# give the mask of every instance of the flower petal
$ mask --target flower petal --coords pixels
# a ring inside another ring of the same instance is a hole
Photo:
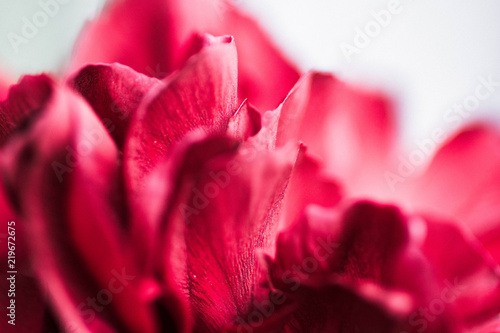
[[[3,101],[6,97],[7,99],[8,92],[10,85],[10,80],[6,77],[4,75],[0,75],[0,101]]]
[[[275,109],[288,93],[299,78],[298,71],[273,44],[262,29],[249,17],[241,13],[234,8],[228,8],[225,12],[225,25],[215,32],[217,34],[229,34],[235,37],[236,44],[239,54],[239,94],[240,98],[248,98],[250,102],[260,109],[265,110]]]
[[[190,42],[193,36],[202,33],[209,33],[215,35],[234,35],[240,52],[239,69],[241,73],[239,78],[241,99],[249,98],[251,103],[264,110],[275,108],[299,77],[296,69],[284,58],[266,35],[253,20],[243,15],[227,1],[181,0],[168,1],[154,0],[143,1],[133,0],[113,1],[98,19],[90,24],[82,35],[75,51],[73,69],[88,63],[104,62],[109,63],[117,62],[129,66],[138,72],[148,75],[161,78],[182,66],[186,56],[190,51]]]
[[[313,204],[325,207],[333,207],[341,200],[342,194],[340,186],[332,179],[322,174],[321,165],[307,152],[307,148],[301,145],[294,167],[292,175],[286,196],[285,207],[283,210],[283,219],[282,228],[286,228],[296,222],[301,216],[308,205]]]
[[[146,303],[138,289],[139,281],[130,282],[126,280],[134,270],[134,263],[130,263],[126,255],[127,247],[123,230],[123,218],[126,214],[121,208],[123,199],[118,188],[120,173],[117,148],[96,116],[84,101],[70,90],[50,82],[50,97],[40,111],[37,119],[32,119],[25,127],[23,132],[8,142],[2,156],[3,175],[12,201],[19,209],[23,219],[29,226],[29,237],[36,274],[48,288],[51,304],[61,321],[62,328],[75,327],[84,330],[110,331],[110,326],[125,326],[137,331],[154,332],[154,325]],[[23,94],[38,94],[30,89]],[[110,305],[110,296],[115,301]],[[91,305],[98,313],[89,309]],[[92,305],[96,298],[100,301]]]
[[[44,291],[37,280],[33,275],[30,257],[28,239],[28,233],[24,221],[15,213],[8,200],[2,180],[0,178],[0,219],[5,225],[5,229],[0,234],[0,246],[2,249],[0,256],[0,265],[6,269],[0,273],[0,286],[5,292],[0,295],[0,302],[8,306],[12,298],[15,302],[15,318],[14,322],[21,323],[25,329],[34,332],[42,332],[44,323],[44,312],[46,308]],[[8,317],[0,325],[1,331],[6,332],[12,327],[7,321],[12,319]],[[10,286],[11,281],[7,279],[12,275],[8,271],[16,271],[14,283],[15,287],[11,295]],[[14,257],[13,259],[10,253],[11,247],[13,247]]]
[[[453,304],[460,323],[467,327],[472,327],[492,318],[500,312],[500,266],[492,260],[474,236],[454,225],[426,217],[425,231],[426,235],[425,241],[422,245],[422,251],[440,282],[443,292],[438,297],[447,303]]]
[[[179,318],[194,317],[196,330],[216,332],[233,323],[251,307],[252,300],[262,298],[267,292],[259,283],[263,277],[258,265],[257,251],[273,249],[285,190],[290,178],[293,165],[293,154],[283,149],[279,152],[253,151],[239,147],[237,141],[218,137],[208,138],[203,134],[200,139],[193,141],[187,146],[182,142],[163,166],[151,174],[151,183],[144,188],[158,194],[158,180],[168,175],[169,181],[162,183],[171,184],[163,196],[154,195],[153,207],[160,207],[159,221],[148,224],[163,227],[155,227],[166,237],[159,242],[160,250],[150,252],[161,253],[163,257],[159,261],[162,276],[165,280],[166,290],[178,297],[178,302],[184,305],[184,314]],[[190,331],[185,323],[182,332]],[[159,206],[155,202],[168,204]],[[184,158],[179,159],[179,151]]]
[[[261,127],[261,116],[259,112],[251,105],[245,100],[229,121],[227,133],[230,136],[241,141],[243,141],[256,134],[260,131]]]
[[[408,199],[416,210],[439,216],[462,223],[472,230],[475,235],[480,238],[487,238],[490,232],[495,233],[500,227],[500,214],[498,208],[500,204],[500,131],[486,125],[474,125],[463,130],[448,142],[437,152],[425,173],[417,182]]]
[[[126,135],[130,122],[145,94],[161,81],[136,72],[128,67],[118,64],[99,64],[97,65],[89,65],[80,70],[70,81],[70,85],[83,96],[92,107],[110,133],[120,149],[122,149],[124,144]]]
[[[151,170],[168,152],[174,143],[178,142],[187,132],[196,129],[201,129],[211,133],[225,133],[230,118],[236,110],[236,89],[237,84],[236,53],[234,43],[231,37],[214,37],[206,35],[206,46],[197,54],[192,57],[180,71],[174,73],[163,81],[163,85],[158,86],[150,92],[137,112],[131,125],[125,152],[129,185],[134,189]]]
[[[14,131],[30,118],[36,115],[44,106],[47,101],[50,97],[50,78],[44,75],[39,76],[26,76],[22,78],[19,84],[15,85],[10,88],[8,98],[4,101],[0,103],[0,146],[4,144],[11,136]]]
[[[277,145],[279,146],[294,140],[300,140],[305,143],[313,154],[320,157],[328,170],[347,186],[346,190],[348,194],[358,196],[370,194],[371,199],[383,195],[379,190],[387,187],[380,175],[383,174],[385,163],[392,149],[394,132],[391,108],[391,103],[383,96],[353,88],[335,78],[331,75],[311,72],[303,76],[278,109],[280,113],[280,117],[277,134]]]

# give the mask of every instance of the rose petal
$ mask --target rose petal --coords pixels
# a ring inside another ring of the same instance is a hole
[[[250,308],[252,300],[261,298],[268,292],[261,289],[259,282],[262,277],[256,253],[261,249],[271,250],[274,246],[274,241],[285,190],[289,180],[293,164],[290,152],[285,150],[275,153],[263,151],[250,153],[244,149],[238,149],[237,142],[224,138],[204,138],[205,134],[197,141],[191,141],[187,146],[182,143],[177,147],[165,166],[161,167],[151,175],[151,185],[144,187],[157,194],[152,206],[161,208],[160,222],[149,223],[157,228],[166,237],[159,242],[160,250],[153,251],[163,255],[159,267],[167,289],[173,295],[177,295],[179,304],[184,304],[184,314],[178,318],[193,318],[178,326],[188,333],[190,320],[194,320],[196,330],[219,332],[224,327],[233,323]],[[171,184],[162,197],[157,197],[159,179],[165,179],[166,174],[171,179],[164,184]],[[169,202],[158,207],[154,202]],[[184,158],[179,159],[180,152]]]
[[[310,327],[319,331],[323,327],[330,325],[329,331],[336,332],[344,325],[355,327],[364,321],[366,315],[369,322],[378,319],[382,323],[373,322],[374,330],[387,330],[383,323],[391,325],[396,332],[424,329],[430,332],[453,332],[467,320],[456,316],[453,306],[448,305],[430,320],[426,320],[420,309],[428,309],[436,298],[440,300],[443,282],[440,275],[433,275],[434,260],[427,259],[420,249],[421,241],[414,240],[406,218],[396,208],[361,202],[334,210],[326,210],[309,206],[306,216],[289,230],[279,234],[276,258],[270,265],[272,285],[285,293],[286,298],[298,303],[298,309],[290,318],[288,325],[293,332],[298,327]],[[329,295],[329,290],[336,290],[345,296],[328,296],[322,304],[322,295]],[[444,252],[449,260],[458,261],[452,249]],[[321,309],[334,309],[327,317]],[[339,317],[339,307],[346,311]],[[366,312],[357,312],[365,306]]]
[[[490,259],[487,253],[473,236],[451,224],[426,217],[426,236],[425,241],[422,245],[422,251],[442,285],[442,293],[435,296],[444,302],[453,304],[462,324],[468,327],[479,324],[500,312],[500,267]]]
[[[43,284],[47,285],[51,302],[64,329],[76,327],[82,330],[110,331],[110,326],[129,327],[138,331],[154,332],[154,324],[145,302],[135,284],[126,280],[134,270],[126,255],[127,247],[124,240],[123,223],[120,207],[122,199],[116,186],[119,174],[118,153],[116,147],[97,117],[81,98],[65,88],[59,88],[55,83],[50,82],[50,97],[41,110],[38,118],[30,121],[23,132],[5,146],[2,164],[6,183],[12,201],[19,207],[23,218],[29,226],[29,236],[36,273]],[[99,301],[94,308],[90,302],[97,297]],[[109,294],[115,302],[109,304]],[[37,94],[31,90],[23,94]]]
[[[5,225],[5,229],[0,234],[0,248],[2,249],[0,257],[1,266],[6,269],[0,273],[0,286],[5,292],[0,295],[0,303],[10,307],[11,299],[15,301],[15,319],[13,322],[18,324],[18,326],[23,325],[26,330],[34,332],[42,332],[43,327],[44,313],[46,308],[44,291],[39,284],[36,278],[34,278],[30,260],[26,226],[22,219],[16,214],[8,201],[2,181],[0,178],[0,219]],[[12,319],[8,316],[0,325],[1,330],[5,332],[11,329],[12,325],[7,322]],[[8,271],[16,271],[14,282],[15,288],[11,289],[10,285],[11,281],[7,279],[12,275]],[[10,253],[12,247],[14,254],[13,258]]]
[[[285,206],[283,210],[283,219],[282,228],[286,228],[295,222],[300,218],[303,213],[307,205],[314,204],[325,207],[333,207],[341,200],[341,188],[335,181],[326,176],[321,173],[321,165],[313,157],[309,155],[305,146],[301,145],[293,171],[286,197]]]
[[[145,94],[161,81],[141,74],[125,66],[118,64],[99,64],[97,65],[89,65],[80,70],[70,81],[70,85],[83,96],[92,107],[110,133],[120,149],[122,149],[124,144],[125,138],[130,122]]]
[[[297,70],[274,45],[263,30],[249,17],[241,13],[237,9],[229,7],[224,13],[225,25],[214,31],[215,34],[229,34],[235,37],[236,44],[239,56],[239,94],[240,98],[248,98],[250,102],[260,109],[265,110],[275,109],[288,93],[299,78],[299,75]]]
[[[180,140],[187,132],[199,128],[212,133],[225,133],[230,118],[236,110],[236,51],[232,37],[222,37],[216,38],[206,35],[207,46],[189,60],[183,69],[166,78],[163,85],[157,87],[150,92],[137,112],[131,125],[125,152],[126,158],[125,162],[131,188],[135,188],[151,170],[168,152],[172,145]]]
[[[261,128],[261,116],[259,112],[251,105],[245,100],[229,121],[227,133],[230,136],[241,141],[247,140],[249,137],[253,136],[259,132]]]
[[[0,103],[0,146],[4,144],[11,136],[13,132],[31,117],[35,116],[45,104],[50,97],[50,78],[44,75],[39,76],[26,76],[22,78],[19,84],[15,85],[10,88],[8,98],[4,101]]]
[[[169,1],[151,0],[146,1],[127,0],[112,2],[98,19],[90,24],[82,35],[75,51],[72,68],[78,68],[87,63],[103,62],[108,63],[116,62],[129,66],[138,72],[160,78],[181,67],[191,47],[190,42],[193,35],[204,33],[216,35],[234,35],[240,52],[239,69],[241,73],[239,78],[241,99],[249,98],[251,103],[265,110],[275,108],[298,78],[297,71],[280,53],[270,40],[253,20],[243,15],[230,4],[224,1],[184,0]]]
[[[394,129],[390,102],[383,96],[353,88],[335,78],[331,75],[311,72],[303,76],[278,109],[280,113],[280,117],[277,134],[277,145],[279,146],[294,140],[301,140],[307,145],[311,153],[320,157],[328,170],[347,186],[346,190],[348,194],[358,196],[369,194],[371,198],[384,197],[380,190],[387,188],[382,176],[385,169],[385,163],[392,149]]]
[[[4,75],[0,75],[0,101],[3,101],[7,96],[10,85],[10,80],[6,77]]]
[[[495,233],[500,225],[500,216],[498,208],[500,204],[500,131],[485,125],[475,125],[463,130],[448,142],[437,152],[425,173],[417,182],[407,200],[412,203],[414,209],[443,217],[453,221],[457,221],[462,223],[472,230],[475,235],[480,238],[488,238],[490,233]]]

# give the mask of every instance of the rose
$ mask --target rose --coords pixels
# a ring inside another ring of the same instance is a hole
[[[49,287],[50,302],[63,330],[100,330],[103,326],[153,332],[157,330],[202,331],[266,331],[284,327],[304,331],[370,328],[375,331],[441,331],[479,326],[498,309],[498,267],[462,229],[429,217],[403,214],[396,208],[370,203],[351,203],[348,196],[341,205],[339,186],[327,176],[320,174],[321,166],[298,144],[287,112],[291,112],[292,95],[276,110],[264,114],[260,126],[259,115],[245,104],[237,108],[234,85],[224,73],[233,73],[235,53],[232,39],[206,37],[211,41],[176,74],[150,86],[146,78],[122,66],[104,66],[113,79],[102,77],[105,86],[118,98],[129,81],[147,88],[141,102],[123,100],[133,114],[123,141],[123,155],[97,115],[79,95],[43,76],[23,79],[11,99],[37,95],[26,125],[8,136],[3,152],[2,168],[11,202],[16,202],[33,233],[31,254],[37,276]],[[68,145],[73,150],[71,169],[60,182],[51,164],[56,160],[66,161]],[[120,268],[127,285],[108,302],[100,291],[109,289]],[[209,202],[202,207],[189,206],[203,192]],[[99,145],[86,145],[90,133],[101,133]],[[353,99],[365,106],[365,94],[352,89]],[[167,123],[175,116],[185,117],[184,121],[161,126],[160,119]],[[10,99],[3,106],[4,115],[16,103]],[[329,109],[355,116],[352,109]],[[174,103],[180,94],[184,99],[182,104]],[[187,109],[178,116],[178,104]],[[120,77],[121,85],[109,85]],[[91,105],[99,105],[99,100],[91,99]],[[136,161],[141,158],[149,168]],[[470,303],[471,294],[478,302]],[[491,281],[487,289],[483,282]]]
[[[409,201],[415,193],[428,194],[415,184],[395,199],[387,196],[379,176],[391,162],[386,153],[393,144],[390,103],[379,95],[360,91],[326,74],[310,73],[303,77],[278,109],[261,114],[246,103],[236,103],[236,54],[233,38],[204,35],[193,41],[194,54],[180,70],[159,81],[121,65],[100,64],[84,67],[62,86],[45,76],[27,77],[14,87],[0,110],[8,126],[2,127],[2,191],[10,203],[8,210],[16,210],[29,233],[24,236],[31,242],[28,251],[37,278],[48,288],[48,305],[63,331],[192,331],[332,331],[454,331],[492,325],[487,322],[499,309],[498,265],[488,255],[495,255],[494,238],[499,228],[490,222],[497,211],[480,200],[465,201],[456,193],[440,202],[458,207],[450,217],[430,216],[416,210],[426,206]],[[498,148],[498,131],[467,130],[439,151],[422,185],[428,177],[434,180],[433,199],[455,184],[441,170],[460,170],[446,166],[449,161],[466,163],[470,156],[481,156]],[[484,184],[480,173],[466,182],[465,193],[483,199]],[[457,221],[472,219],[482,228],[472,229],[488,251]],[[373,202],[383,198],[405,205],[405,210]],[[492,157],[479,165],[493,171],[499,161]],[[44,331],[42,320],[35,321],[35,331]],[[331,173],[343,183],[343,193]],[[373,201],[357,201],[361,194]],[[304,140],[309,150],[297,143]]]

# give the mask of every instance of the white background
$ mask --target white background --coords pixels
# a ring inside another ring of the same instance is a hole
[[[346,80],[387,92],[397,101],[400,113],[401,133],[407,147],[412,149],[414,140],[428,138],[435,127],[451,130],[443,118],[446,111],[472,94],[479,83],[478,78],[491,76],[500,83],[500,2],[496,0],[401,0],[401,13],[392,16],[390,23],[364,48],[348,62],[340,49],[341,42],[352,44],[358,28],[363,29],[369,22],[374,20],[372,11],[379,12],[387,8],[389,0],[233,0],[245,10],[253,14],[290,58],[304,71],[314,69],[333,72]],[[0,67],[8,70],[15,75],[45,71],[57,71],[68,57],[73,43],[85,21],[97,13],[103,4],[103,0],[69,0],[27,44],[21,44],[17,54],[6,36],[12,32],[20,35],[23,17],[31,18],[40,8],[37,0],[0,0]],[[463,123],[479,119],[500,123],[500,86],[492,96],[480,104]]]

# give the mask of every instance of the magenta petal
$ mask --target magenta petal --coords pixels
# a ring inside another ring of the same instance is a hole
[[[38,117],[27,123],[22,133],[10,140],[4,148],[2,159],[3,172],[11,198],[18,208],[30,231],[29,236],[35,271],[42,284],[47,286],[51,304],[65,330],[69,324],[83,330],[107,331],[114,326],[125,326],[139,331],[154,332],[154,325],[145,300],[136,286],[140,284],[140,278],[132,282],[127,281],[117,284],[117,275],[133,276],[134,264],[129,261],[123,228],[125,212],[120,210],[122,198],[119,193],[117,185],[119,176],[118,151],[111,138],[96,116],[84,101],[74,93],[51,82],[50,87],[50,97],[40,111]],[[89,306],[87,297],[103,297],[97,294],[104,289],[111,293],[114,302],[94,312]]]
[[[165,239],[159,244],[163,255],[160,265],[168,294],[177,295],[178,302],[184,305],[184,318],[192,312],[196,330],[207,332],[217,332],[235,322],[251,308],[253,299],[262,299],[268,291],[259,284],[264,275],[259,267],[257,253],[262,250],[269,251],[273,249],[282,203],[293,165],[293,154],[284,150],[275,153],[263,151],[250,153],[243,146],[239,149],[236,141],[217,137],[200,140],[191,142],[189,146],[182,148],[184,140],[178,148],[184,151],[182,160],[177,159],[179,151],[175,149],[167,164],[151,174],[151,185],[157,184],[168,175],[167,183],[171,185],[165,196],[153,200],[152,206],[157,207],[155,202],[162,203],[161,221],[149,225],[158,225],[157,230],[164,230]],[[159,194],[157,185],[144,187]]]
[[[96,65],[89,65],[80,70],[70,81],[70,85],[83,96],[92,107],[110,133],[119,147],[122,148],[124,144],[126,135],[130,122],[134,115],[145,94],[161,81],[136,72],[128,67],[118,64],[98,64]]]
[[[380,189],[388,188],[381,175],[385,169],[385,162],[392,150],[394,127],[392,116],[391,104],[384,96],[354,88],[340,81],[331,75],[312,72],[307,74],[302,77],[278,109],[281,114],[278,127],[277,142],[278,146],[294,140],[302,140],[313,154],[320,157],[328,170],[346,185],[347,193],[353,195],[362,195],[371,194],[371,198],[379,196]]]
[[[500,131],[485,125],[476,125],[463,130],[443,146],[436,154],[424,175],[420,178],[410,198],[413,205],[422,211],[439,215],[463,223],[474,232],[477,237],[488,237],[486,233],[493,232],[500,227],[500,213],[498,208],[500,204]]]
[[[3,101],[7,96],[10,84],[9,83],[10,80],[2,75],[0,75],[0,101]]]
[[[17,85],[11,86],[8,97],[5,101],[0,102],[0,146],[6,142],[14,131],[30,118],[35,116],[44,106],[51,94],[50,83],[50,78],[44,75],[38,76],[24,76]]]
[[[341,187],[334,181],[320,172],[322,172],[320,164],[314,158],[308,154],[307,149],[301,145],[294,168],[287,192],[285,207],[283,211],[283,222],[282,227],[284,228],[296,222],[301,216],[308,205],[313,204],[325,207],[333,207],[341,200]]]
[[[250,104],[245,100],[229,121],[227,133],[230,136],[241,141],[243,141],[256,134],[260,131],[261,127],[261,116],[259,112]]]
[[[163,81],[163,85],[158,86],[149,93],[135,116],[131,125],[125,152],[126,160],[126,168],[129,183],[134,189],[143,179],[168,152],[173,144],[177,142],[188,132],[195,129],[200,129],[210,133],[225,133],[230,118],[236,110],[236,89],[237,84],[236,51],[232,37],[214,37],[207,35],[205,37],[209,42],[199,53],[191,57],[184,67],[179,71],[174,73]]]
[[[240,78],[240,99],[249,98],[251,103],[259,108],[266,110],[275,108],[282,100],[298,78],[297,70],[288,62],[253,20],[239,13],[238,9],[224,1],[184,0],[163,1],[159,0],[140,1],[136,0],[112,1],[98,19],[90,23],[82,35],[75,51],[72,67],[77,68],[87,63],[103,62],[108,63],[117,62],[128,66],[141,73],[155,77],[163,77],[182,66],[186,56],[191,50],[190,42],[193,35],[204,33],[216,35],[234,35],[240,52],[239,63]]]
[[[439,222],[428,218],[425,231],[427,236],[422,246],[422,251],[433,268],[434,273],[439,276],[442,286],[443,293],[447,291],[446,298],[440,294],[435,296],[454,304],[461,322],[468,327],[480,324],[498,314],[500,310],[500,266],[492,260],[476,239],[470,234],[463,231],[458,227],[448,223]]]
[[[236,44],[238,49],[239,59],[239,94],[240,98],[246,98],[256,107],[265,111],[273,109],[282,101],[299,78],[298,71],[280,52],[274,45],[266,34],[253,19],[244,15],[234,8],[228,8],[225,14],[225,24],[213,33],[220,34],[229,34],[235,37]]]
[[[23,326],[24,329],[31,332],[43,332],[44,319],[44,315],[47,305],[45,299],[45,290],[43,290],[34,276],[31,265],[30,250],[28,242],[29,234],[24,221],[16,214],[8,201],[3,184],[3,182],[0,178],[0,220],[4,221],[5,225],[5,231],[0,232],[0,245],[2,249],[0,253],[0,265],[6,269],[0,273],[0,286],[5,292],[0,295],[0,303],[5,306],[9,305],[10,299],[14,299],[16,308],[15,319],[16,327]],[[15,297],[9,297],[10,281],[6,279],[11,276],[7,271],[17,271],[15,282]],[[6,321],[12,319],[6,316],[6,319],[0,323],[0,330],[7,333],[13,326]],[[15,246],[15,258],[9,258],[8,246]],[[15,265],[13,270],[8,266],[11,264]]]

